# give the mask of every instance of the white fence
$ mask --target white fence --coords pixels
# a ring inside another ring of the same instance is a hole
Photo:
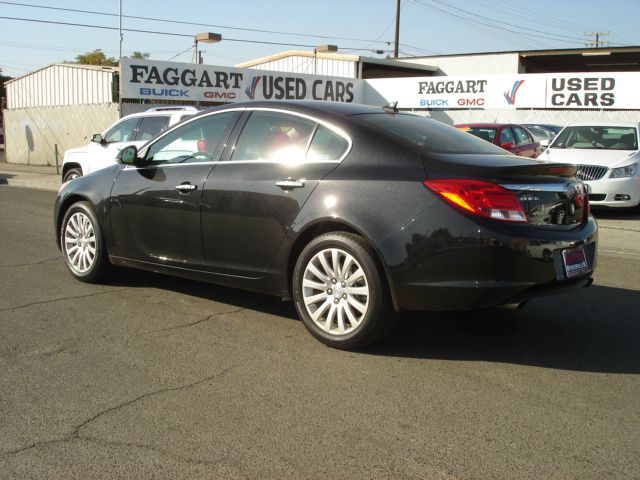
[[[118,119],[118,103],[103,103],[99,104],[13,109],[4,110],[5,136],[5,155],[7,163],[42,165],[55,165],[56,160],[61,164],[64,150],[80,146],[87,143],[93,133],[101,132],[112,123]],[[58,155],[57,159],[55,153],[57,148]]]

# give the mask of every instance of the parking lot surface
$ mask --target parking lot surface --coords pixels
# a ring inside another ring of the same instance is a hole
[[[87,285],[72,279],[55,245],[52,222],[54,193],[0,185],[0,478],[316,478],[565,479],[640,478],[640,347],[640,215],[624,212],[596,212],[601,224],[599,264],[593,287],[532,301],[520,312],[499,311],[405,315],[398,330],[380,346],[366,352],[352,353],[329,349],[312,338],[297,319],[292,305],[270,297],[147,273],[123,270],[107,285]]]

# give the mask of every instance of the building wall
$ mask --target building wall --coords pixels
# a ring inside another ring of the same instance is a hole
[[[519,53],[499,53],[497,54],[463,55],[457,56],[428,57],[413,59],[401,59],[403,62],[437,66],[440,70],[433,74],[442,76],[496,74],[517,74],[521,73],[520,68]]]
[[[357,62],[351,61],[322,58],[319,54],[316,59],[312,56],[305,56],[294,55],[248,67],[254,69],[286,72],[302,74],[334,76],[349,78],[356,78],[357,74]]]
[[[55,165],[55,150],[57,144],[58,156],[57,160],[61,165],[64,150],[81,146],[89,142],[91,137],[95,133],[100,133],[119,118],[117,103],[102,103],[98,104],[12,109],[4,110],[5,132],[5,158],[8,163],[42,165]]]
[[[101,69],[75,65],[52,65],[45,68],[6,83],[7,109],[13,109],[62,105],[99,104],[113,102],[113,84],[115,77],[113,68]]]

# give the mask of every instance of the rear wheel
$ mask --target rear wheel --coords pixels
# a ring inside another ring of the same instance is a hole
[[[384,335],[395,323],[396,315],[391,307],[385,281],[376,263],[372,249],[361,237],[349,233],[335,232],[322,235],[310,242],[301,253],[295,267],[293,279],[293,298],[298,313],[308,330],[319,340],[332,347],[344,349],[357,349],[372,343]]]
[[[97,282],[104,279],[112,272],[113,268],[109,261],[100,225],[91,204],[85,200],[74,204],[66,211],[60,231],[60,239],[63,256],[66,264],[71,273],[79,280],[90,283]]]

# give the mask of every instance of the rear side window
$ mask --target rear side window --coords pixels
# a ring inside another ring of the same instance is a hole
[[[252,113],[243,130],[236,144],[231,160],[277,161],[286,162],[298,162],[304,159],[311,136],[316,126],[315,122],[296,116],[276,112],[258,111]]]
[[[408,141],[428,152],[439,153],[464,154],[479,154],[510,155],[506,151],[488,142],[437,121],[414,115],[381,113],[375,113],[354,115],[350,118],[359,119],[378,130],[385,132],[403,140]]]
[[[104,138],[107,143],[134,141],[135,131],[140,119],[138,118],[131,118],[122,121],[117,124],[106,133]]]
[[[515,134],[517,142],[517,145],[523,145],[528,144],[533,142],[533,141],[528,133],[522,129],[517,127],[513,127]]]
[[[149,140],[165,129],[168,125],[169,117],[165,116],[154,116],[150,117],[143,117],[137,129],[137,134],[135,139],[138,141],[145,141]]]
[[[328,161],[339,160],[344,154],[350,145],[346,139],[323,126],[319,126],[315,134],[306,157],[307,161]]]

